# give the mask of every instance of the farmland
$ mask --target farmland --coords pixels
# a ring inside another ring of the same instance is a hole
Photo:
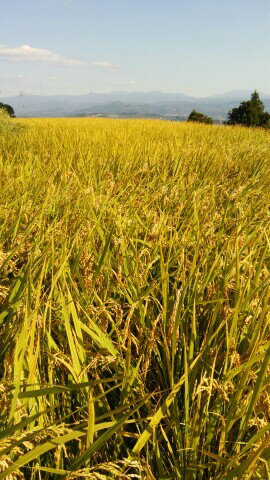
[[[270,478],[270,392],[269,388],[270,358],[269,312],[270,300],[270,134],[264,130],[165,122],[156,120],[62,119],[18,119],[21,128],[0,130],[0,392],[0,479],[73,479],[78,478],[128,480],[221,480]]]

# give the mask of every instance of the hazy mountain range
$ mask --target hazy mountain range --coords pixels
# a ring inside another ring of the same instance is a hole
[[[132,92],[130,93],[121,91],[106,93],[90,93],[82,95],[58,95],[48,96],[28,95],[14,96],[3,98],[0,97],[0,101],[10,104],[15,109],[15,114],[19,117],[39,117],[98,116],[141,117],[157,117],[173,119],[185,119],[193,109],[197,110],[213,117],[217,122],[226,119],[228,111],[239,104],[242,101],[250,98],[251,91],[234,90],[223,94],[200,98],[189,96],[179,93],[164,93],[159,91],[141,92]],[[264,102],[266,110],[270,111],[270,95],[260,92],[261,98]]]

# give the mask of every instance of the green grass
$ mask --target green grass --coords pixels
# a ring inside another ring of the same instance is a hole
[[[21,129],[0,128],[0,372],[1,376],[0,451],[0,479],[56,479],[89,478],[93,480],[165,480],[169,479],[196,480],[270,479],[270,333],[269,325],[270,287],[270,132],[236,127],[219,127],[146,120],[20,120]]]

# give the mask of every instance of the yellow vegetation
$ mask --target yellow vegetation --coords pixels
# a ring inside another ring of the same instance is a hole
[[[163,480],[168,479],[197,480],[270,479],[270,393],[269,389],[270,337],[269,333],[270,261],[270,134],[262,130],[175,123],[152,120],[68,119],[26,119],[18,121],[23,129],[0,129],[0,372],[1,376],[0,479],[45,479],[66,478]]]

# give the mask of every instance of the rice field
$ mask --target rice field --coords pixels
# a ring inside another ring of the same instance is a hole
[[[270,187],[270,134],[264,130],[165,122],[156,120],[63,119],[27,119],[10,121],[19,123],[19,128],[9,128],[8,120],[0,133],[0,479],[56,480],[85,478],[93,480],[197,480],[270,479]]]

